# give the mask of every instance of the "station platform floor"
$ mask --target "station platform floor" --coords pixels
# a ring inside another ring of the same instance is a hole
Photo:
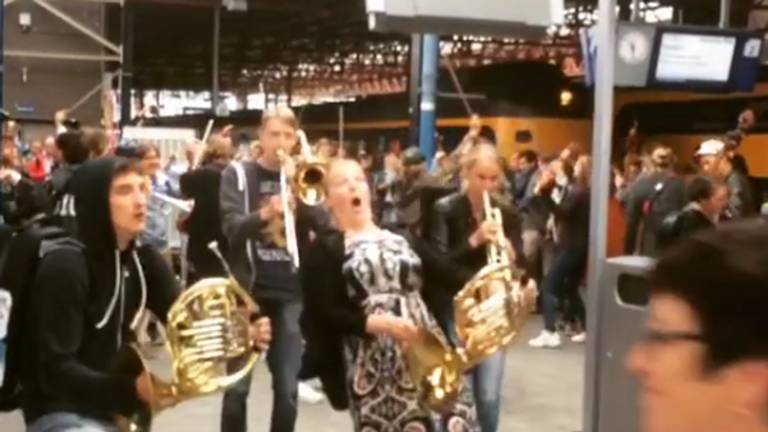
[[[509,348],[505,373],[500,432],[573,432],[581,429],[584,364],[584,347],[568,342],[559,350],[540,350],[527,347],[527,340],[540,330],[540,317],[535,317],[524,331],[522,337]],[[218,432],[221,396],[214,396],[187,402],[158,416],[153,426],[153,432]],[[338,432],[351,431],[351,421],[348,412],[334,412],[326,402],[318,405],[300,404],[297,432]],[[269,374],[265,364],[259,364],[256,370],[248,406],[249,432],[268,432],[272,397]],[[19,413],[0,414],[0,432],[22,432],[24,428]]]

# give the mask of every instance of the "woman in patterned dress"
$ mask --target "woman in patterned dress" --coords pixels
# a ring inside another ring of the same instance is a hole
[[[446,431],[477,431],[476,415],[470,392],[464,391],[451,411],[441,416],[427,410],[419,403],[417,390],[403,356],[403,347],[419,338],[419,328],[427,329],[446,340],[421,297],[422,274],[433,273],[434,260],[422,254],[421,258],[405,238],[380,228],[374,224],[370,203],[370,191],[363,171],[357,161],[337,160],[330,166],[326,181],[327,203],[339,230],[320,234],[302,262],[305,308],[303,323],[308,350],[323,351],[315,357],[321,359],[316,368],[331,402],[336,409],[349,407],[356,432],[432,432],[441,421]]]

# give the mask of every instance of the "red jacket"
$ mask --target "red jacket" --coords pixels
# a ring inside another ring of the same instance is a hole
[[[46,161],[45,156],[41,154],[32,159],[27,166],[27,171],[29,175],[32,180],[39,183],[43,183],[46,179],[48,174],[48,165]]]

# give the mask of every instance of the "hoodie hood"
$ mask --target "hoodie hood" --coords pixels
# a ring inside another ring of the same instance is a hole
[[[118,315],[118,345],[120,345],[120,331],[123,321],[123,310],[127,301],[122,272],[124,266],[132,267],[136,272],[139,279],[140,291],[139,307],[130,322],[133,329],[137,326],[147,302],[147,294],[146,281],[136,248],[131,247],[122,252],[118,250],[116,238],[111,220],[109,197],[112,179],[117,168],[130,163],[128,159],[117,157],[95,159],[85,163],[77,171],[72,179],[79,239],[85,244],[91,279],[91,283],[99,287],[114,287],[111,291],[104,290],[99,293],[97,304],[98,314],[101,318],[97,321],[96,328],[101,329],[108,325]]]
[[[111,220],[109,200],[109,195],[113,173],[119,164],[127,163],[126,159],[114,157],[93,160],[85,163],[79,168],[73,178],[73,184],[72,188],[75,196],[75,204],[78,232],[78,236],[90,251],[112,251],[118,248]]]

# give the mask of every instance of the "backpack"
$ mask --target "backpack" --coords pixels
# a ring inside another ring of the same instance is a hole
[[[69,237],[67,232],[60,227],[47,225],[40,222],[35,222],[19,229],[0,255],[0,412],[14,410],[20,407],[22,387],[21,382],[21,368],[24,350],[23,342],[26,338],[24,334],[24,325],[27,305],[38,264],[46,254],[65,247],[81,249],[85,246]]]
[[[667,216],[681,210],[685,203],[679,203],[677,199],[673,199],[676,189],[671,185],[675,182],[680,181],[678,177],[670,176],[655,183],[652,195],[642,202],[640,225],[637,230],[638,234],[636,241],[635,250],[642,252],[656,251],[655,240],[664,221]],[[650,245],[644,244],[650,241]]]
[[[673,212],[666,216],[659,227],[657,234],[657,250],[662,251],[677,241],[680,237],[682,233],[682,228],[681,226],[685,210],[681,210],[679,211]]]

